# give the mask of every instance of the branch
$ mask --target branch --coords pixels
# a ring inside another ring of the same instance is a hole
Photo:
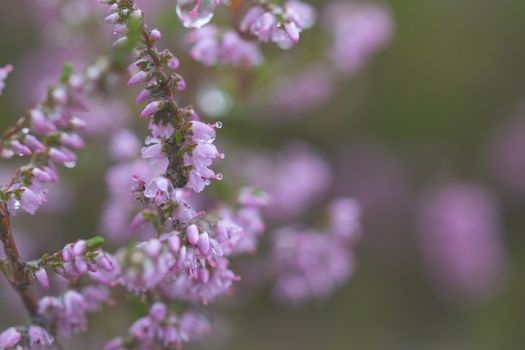
[[[11,230],[10,223],[9,214],[5,203],[0,203],[0,238],[2,242],[7,260],[7,272],[6,277],[13,288],[18,294],[27,310],[32,318],[36,317],[38,308],[36,300],[30,288],[31,282],[31,277],[26,268],[25,263],[22,262],[19,251]]]

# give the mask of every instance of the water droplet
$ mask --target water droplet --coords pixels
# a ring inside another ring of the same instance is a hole
[[[209,23],[213,16],[217,4],[217,0],[177,0],[176,12],[180,20],[184,27],[193,29],[201,27]]]
[[[223,124],[221,121],[217,121],[215,124],[215,128],[219,129],[222,128]]]
[[[16,200],[13,206],[15,210],[19,210],[21,206],[21,205],[20,201]]]
[[[76,165],[76,162],[68,162],[64,163],[64,166],[71,169],[72,167],[73,169]]]
[[[28,134],[30,130],[27,128],[23,128],[22,131],[23,134]]]
[[[217,173],[215,177],[217,181],[218,179],[219,181],[223,179],[223,174],[221,173]]]

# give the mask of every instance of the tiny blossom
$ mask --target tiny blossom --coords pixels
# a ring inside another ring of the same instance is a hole
[[[31,325],[28,329],[28,334],[30,349],[35,350],[45,349],[49,346],[54,345],[54,338],[46,330],[39,326]]]
[[[43,268],[42,268],[35,272],[35,276],[41,285],[45,288],[49,288],[49,281],[47,273],[45,269]]]
[[[168,159],[166,154],[163,150],[163,144],[161,140],[157,138],[148,137],[145,142],[147,147],[143,147],[141,151],[142,158],[147,159],[151,165],[162,164],[161,169],[166,169],[168,165]]]
[[[174,196],[175,190],[170,180],[163,176],[157,176],[149,181],[146,185],[144,192],[144,196],[154,201],[158,205],[166,203]]]
[[[10,348],[21,349],[21,347],[14,348],[20,342],[21,338],[21,334],[17,330],[15,327],[11,327],[0,333],[0,349],[8,349]]]

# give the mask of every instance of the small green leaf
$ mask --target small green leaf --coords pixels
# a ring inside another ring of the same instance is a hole
[[[97,236],[87,240],[87,246],[89,250],[94,250],[104,245],[105,241],[105,239],[104,238],[100,236]]]
[[[60,80],[63,84],[66,84],[69,80],[71,76],[73,73],[74,68],[72,64],[70,63],[66,63],[63,68]]]

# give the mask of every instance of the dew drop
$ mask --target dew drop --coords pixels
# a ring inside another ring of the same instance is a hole
[[[23,128],[22,131],[23,134],[28,134],[30,130],[27,128]]]
[[[72,167],[73,169],[76,165],[76,162],[68,162],[64,163],[64,166],[71,169]]]
[[[16,200],[13,206],[15,210],[19,210],[21,206],[21,205],[20,201]]]
[[[192,29],[199,28],[209,23],[212,18],[214,14],[214,11],[217,5],[217,0],[177,0],[176,12],[180,20],[184,27]]]
[[[217,121],[215,124],[215,128],[220,129],[222,128],[223,124],[221,121]]]
[[[216,180],[220,180],[219,181],[223,179],[223,174],[221,173],[217,173],[215,177]]]

